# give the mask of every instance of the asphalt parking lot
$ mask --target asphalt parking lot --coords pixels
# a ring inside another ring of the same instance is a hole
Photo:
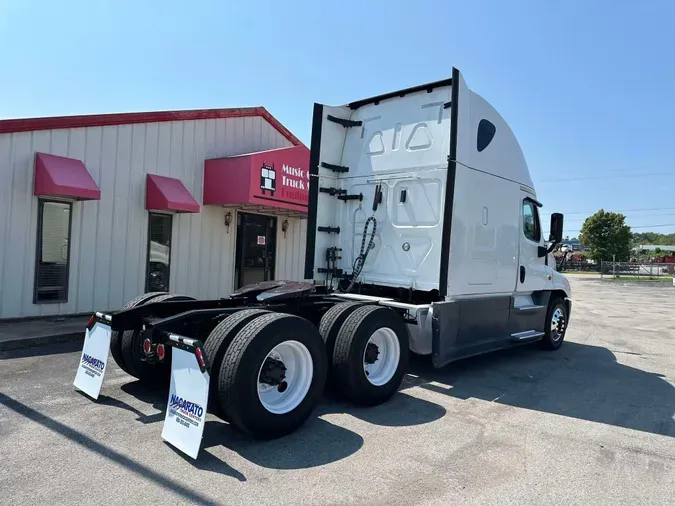
[[[531,346],[462,361],[435,372],[422,360],[414,360],[401,392],[386,405],[362,410],[326,399],[310,422],[297,432],[274,442],[254,442],[213,417],[207,422],[201,456],[194,462],[160,440],[167,393],[148,390],[110,363],[98,403],[73,390],[72,383],[79,358],[80,346],[58,345],[0,354],[0,504],[72,504],[86,499],[101,504],[408,504],[673,504],[675,484],[675,287],[666,284],[630,286],[570,275],[574,299],[572,319],[563,348],[548,353]]]

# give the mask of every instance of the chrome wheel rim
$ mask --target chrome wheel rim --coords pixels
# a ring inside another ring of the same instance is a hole
[[[565,329],[566,324],[566,320],[565,315],[563,309],[558,307],[553,313],[551,319],[551,330],[550,328],[551,339],[556,342],[562,339]]]

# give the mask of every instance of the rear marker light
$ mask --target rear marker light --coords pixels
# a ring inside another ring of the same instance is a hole
[[[162,361],[165,357],[165,348],[163,344],[158,344],[156,349],[157,355],[160,361]]]
[[[143,350],[145,354],[149,354],[151,350],[151,342],[149,339],[145,339],[143,345]]]
[[[88,328],[90,328],[94,325],[95,321],[95,315],[91,315],[89,319],[87,325]]]
[[[199,364],[201,367],[205,367],[205,363],[203,353],[201,349],[202,348],[196,348],[195,353],[197,359]]]

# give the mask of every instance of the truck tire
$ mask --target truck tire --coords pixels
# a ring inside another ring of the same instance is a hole
[[[360,302],[344,302],[336,304],[332,307],[322,316],[319,327],[319,332],[326,346],[328,361],[332,363],[335,340],[340,329],[343,323],[350,314],[364,304]]]
[[[122,342],[122,332],[112,331],[111,334],[110,349],[112,357],[116,363],[124,372],[129,373],[124,362],[121,350]],[[151,299],[157,296],[166,294],[166,292],[151,292],[139,295],[128,301],[121,309],[122,310],[132,308],[142,304]]]
[[[278,438],[294,431],[306,422],[320,401],[327,374],[327,362],[325,346],[315,326],[303,318],[287,314],[273,313],[257,317],[238,332],[226,352],[221,365],[218,384],[218,392],[223,413],[234,426],[258,439],[264,440]]]
[[[546,350],[557,350],[562,345],[567,328],[568,320],[567,307],[562,297],[555,297],[550,301],[544,324],[544,336],[540,342],[541,347]]]
[[[208,370],[210,378],[209,397],[209,406],[212,412],[225,420],[224,413],[220,406],[220,400],[218,394],[218,387],[219,375],[223,358],[230,344],[238,332],[246,325],[253,320],[262,315],[271,312],[263,309],[245,309],[230,315],[221,321],[212,331],[207,338],[204,344],[204,350],[207,360]]]
[[[142,381],[154,379],[160,380],[169,376],[171,360],[171,347],[167,345],[165,360],[161,363],[152,364],[143,361],[143,332],[139,329],[123,331],[122,337],[121,352],[128,374]],[[164,294],[147,300],[144,304],[147,304],[171,300],[195,300],[191,297],[174,294]]]
[[[360,302],[344,302],[336,304],[332,307],[322,316],[319,327],[319,332],[325,344],[329,369],[332,367],[335,342],[338,333],[345,320],[351,314],[364,304]],[[333,392],[337,387],[332,380],[332,376],[329,370],[326,388]]]
[[[331,384],[340,385],[340,394],[349,400],[361,405],[372,406],[385,402],[397,392],[401,384],[408,365],[408,335],[403,318],[392,309],[380,306],[366,305],[353,312],[345,321],[339,331],[336,339],[331,372]]]

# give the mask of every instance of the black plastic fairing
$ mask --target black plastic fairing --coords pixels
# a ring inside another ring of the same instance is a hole
[[[431,304],[432,310],[432,362],[435,368],[442,367],[451,361],[454,353],[457,347],[457,338],[459,329],[460,315],[460,307],[458,303],[454,302],[440,302]]]
[[[323,104],[314,103],[310,151],[310,163],[309,170],[310,174],[307,229],[305,257],[304,276],[305,279],[314,279],[314,263],[316,236],[317,215],[319,188],[319,179],[318,174],[319,170],[323,112]]]
[[[450,143],[448,161],[448,169],[446,178],[445,199],[443,214],[443,220],[441,242],[439,280],[439,295],[442,300],[447,294],[449,267],[451,234],[452,230],[452,214],[454,202],[455,182],[457,167],[458,110],[459,106],[459,90],[460,82],[458,69],[454,68],[452,69],[451,109],[450,113],[451,117]]]

